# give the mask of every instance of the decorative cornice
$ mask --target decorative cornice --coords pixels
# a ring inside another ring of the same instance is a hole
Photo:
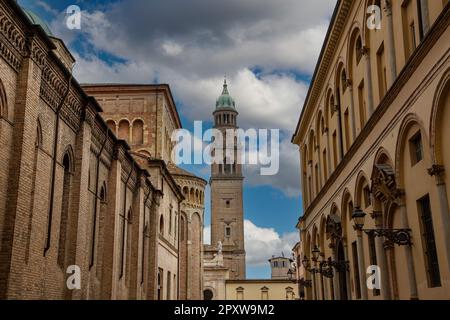
[[[339,0],[337,3],[322,49],[311,83],[304,105],[302,109],[302,113],[298,122],[292,141],[295,143],[296,137],[304,135],[302,133],[308,128],[302,128],[303,120],[307,118],[314,112],[313,108],[320,96],[320,93],[325,83],[326,77],[336,51],[336,46],[338,45],[340,38],[344,35],[343,30],[345,26],[353,0]]]

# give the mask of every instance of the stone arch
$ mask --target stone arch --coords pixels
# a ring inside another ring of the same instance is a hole
[[[122,119],[119,121],[119,125],[117,134],[119,139],[129,141],[130,137],[130,123],[128,119]]]
[[[117,125],[115,121],[111,119],[107,119],[109,120],[106,120],[106,123],[109,129],[115,134],[117,134],[116,129],[117,129]]]
[[[327,113],[328,113],[326,118],[328,118],[328,120],[327,127],[328,125],[329,127],[331,118],[334,113],[334,91],[332,87],[329,87],[327,91],[325,105],[326,105]],[[333,101],[333,103],[330,102]]]
[[[67,156],[67,159],[69,167],[68,169],[70,173],[73,173],[75,170],[75,160],[73,149],[71,145],[68,145],[62,155],[61,161],[60,163],[64,164],[64,160],[65,160]]]
[[[354,203],[355,207],[359,207],[363,209],[362,206],[363,193],[363,189],[365,184],[370,188],[370,182],[365,172],[364,171],[360,171],[357,176],[354,192]]]
[[[354,21],[350,31],[347,40],[346,70],[348,70],[348,75],[349,79],[353,80],[352,74],[353,70],[353,61],[354,55],[356,51],[356,44],[358,37],[361,37],[361,26],[359,22],[360,21]]]
[[[443,133],[442,135],[445,114],[446,102],[448,111],[448,102],[450,99],[450,67],[444,74],[441,78],[434,96],[431,116],[430,129],[430,144],[432,159],[433,164],[440,165],[444,165],[444,157],[443,153],[444,149],[443,147],[444,145],[442,141]],[[450,167],[445,169],[450,170]]]
[[[336,91],[339,86],[342,90],[342,94],[344,93],[344,89],[342,86],[341,75],[343,70],[346,70],[346,64],[343,58],[341,57],[339,57],[336,67],[334,77],[334,82],[333,84]]]
[[[374,163],[371,175],[371,179],[373,206],[373,211],[380,213],[387,212],[386,204],[392,199],[389,199],[390,195],[383,189],[378,188],[378,182],[381,174],[387,178],[391,177],[387,182],[392,190],[387,190],[390,192],[394,192],[394,189],[397,189],[397,183],[395,180],[395,173],[393,165],[393,162],[391,157],[385,148],[380,147],[377,152],[374,161]],[[382,218],[383,218],[383,224],[386,225],[387,218],[385,213]]]
[[[404,181],[403,179],[404,175],[402,171],[403,170],[401,162],[404,149],[406,145],[406,140],[408,131],[414,126],[418,127],[422,136],[422,143],[429,141],[427,137],[427,133],[424,126],[422,121],[416,114],[410,113],[403,119],[399,132],[396,145],[395,158],[395,163],[396,181],[399,188],[404,188]],[[428,149],[428,145],[423,145],[424,149]]]
[[[214,288],[210,287],[205,287],[203,291],[203,300],[207,300],[205,301],[212,300],[216,300],[216,294]]]
[[[151,157],[151,153],[147,150],[145,149],[141,149],[136,152],[143,156],[147,157]]]
[[[99,197],[101,202],[107,202],[107,187],[106,182],[103,182],[100,190]]]
[[[370,34],[371,30],[368,28],[367,23],[363,23],[362,36],[363,45],[367,47],[369,47],[370,41]],[[368,7],[371,3],[374,0],[364,0],[364,7],[362,21],[366,21],[367,19],[367,12],[366,12]]]
[[[182,190],[183,190],[183,195],[184,195],[186,200],[189,200],[189,188],[186,186],[184,186]]]
[[[38,116],[37,122],[36,133],[35,146],[38,148],[43,146],[43,135],[41,122],[39,117]]]
[[[349,189],[345,188],[343,192],[342,198],[341,209],[341,222],[344,238],[348,235],[349,230],[348,229],[349,225],[351,225],[351,218],[352,212],[354,208],[354,200],[352,195]]]
[[[136,145],[142,145],[144,142],[144,121],[140,118],[138,118],[134,120],[132,124],[132,143]]]

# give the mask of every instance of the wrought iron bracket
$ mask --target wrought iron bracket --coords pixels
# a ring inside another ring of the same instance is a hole
[[[398,245],[401,246],[410,245],[412,244],[411,237],[411,229],[365,229],[364,232],[369,235],[373,235],[377,237],[384,237],[393,243]]]
[[[312,280],[308,280],[300,279],[299,282],[300,286],[307,288],[311,288],[312,286]]]

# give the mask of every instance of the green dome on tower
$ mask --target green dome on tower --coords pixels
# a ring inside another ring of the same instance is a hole
[[[53,36],[53,35],[49,27],[46,22],[42,19],[36,14],[32,11],[24,8],[22,6],[22,9],[29,19],[34,25],[38,25],[41,26],[48,36]]]
[[[227,83],[225,78],[224,82],[223,89],[221,96],[217,99],[216,104],[216,110],[219,109],[231,109],[235,110],[235,103],[234,99],[230,96],[228,89]]]

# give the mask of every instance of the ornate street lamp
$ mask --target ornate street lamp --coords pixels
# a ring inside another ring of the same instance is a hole
[[[303,259],[302,260],[302,264],[304,268],[308,271],[310,271],[311,263],[310,264],[310,259],[305,255]]]
[[[288,279],[294,283],[296,283],[303,287],[304,287],[308,288],[312,286],[312,282],[311,280],[299,279],[300,280],[294,279],[294,276],[296,269],[289,269],[287,273]],[[306,260],[308,260],[306,257],[305,255]]]
[[[331,257],[330,256],[327,260],[322,260],[319,265],[320,265],[319,273],[320,273],[325,277],[330,279],[334,277],[333,267],[331,262],[332,262]]]
[[[316,245],[315,245],[312,251],[312,257],[313,255],[312,260],[315,262],[317,262],[320,254],[320,250],[318,246]]]
[[[359,230],[364,232],[369,235],[372,235],[376,237],[385,237],[391,242],[400,246],[407,245],[412,245],[411,238],[411,229],[389,229],[385,228],[373,229],[363,229],[364,225],[364,222],[366,214],[357,206],[352,214],[352,217],[355,230]]]
[[[365,221],[366,213],[363,211],[358,207],[356,207],[352,214],[352,219],[354,223],[354,226],[355,230],[362,230],[364,226]]]

